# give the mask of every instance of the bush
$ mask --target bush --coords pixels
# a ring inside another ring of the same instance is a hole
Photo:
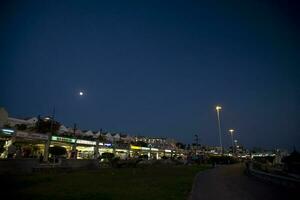
[[[148,160],[148,155],[140,155],[139,158],[144,160]]]
[[[254,161],[266,164],[267,163],[273,163],[273,161],[275,158],[275,156],[267,156],[263,157],[254,157],[253,159]]]

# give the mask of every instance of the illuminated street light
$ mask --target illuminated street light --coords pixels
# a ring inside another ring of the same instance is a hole
[[[234,155],[234,148],[233,137],[234,129],[230,129],[229,131],[231,135],[232,145],[232,151]]]
[[[220,115],[220,110],[223,108],[220,106],[216,106],[217,115],[218,123],[219,135],[219,139],[221,150],[222,155],[223,153],[223,148],[222,143],[221,130]]]

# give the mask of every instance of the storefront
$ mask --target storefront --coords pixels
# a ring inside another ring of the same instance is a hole
[[[161,158],[159,156],[159,149],[155,148],[143,147],[131,145],[130,147],[131,151],[130,152],[130,156],[134,158],[141,156],[147,156],[149,160],[150,159],[157,159]]]
[[[125,149],[116,149],[115,152],[115,156],[119,157],[121,159],[125,159],[129,157],[129,150]]]
[[[76,148],[78,152],[77,157],[79,159],[93,159],[94,157],[95,149],[96,145],[96,141],[92,141],[77,139],[76,144]]]
[[[151,148],[150,153],[150,159],[160,159],[159,156],[159,152],[158,154],[159,150],[160,149],[155,148]]]
[[[78,139],[63,137],[56,136],[52,136],[52,139],[51,146],[57,145],[66,148],[68,154],[68,158],[70,158],[73,149],[76,148],[77,152],[77,159],[91,159],[95,158],[96,154],[97,146],[97,142],[95,141],[86,140]],[[100,156],[103,153],[115,153],[111,143],[101,143],[101,141],[98,145],[98,151]],[[122,152],[116,151],[120,153]]]
[[[74,144],[75,145],[76,140],[73,138],[62,137],[56,136],[52,136],[51,138],[51,142],[50,147],[57,146],[64,147],[66,149],[67,153],[67,158],[70,158],[71,156],[71,152]]]
[[[31,133],[20,131],[16,131],[15,135],[14,136],[14,145],[17,149],[16,154],[16,158],[38,158],[44,154],[45,145],[48,139],[48,135],[44,134],[36,133]]]
[[[104,153],[114,153],[114,149],[112,148],[112,144],[110,143],[99,143],[99,147],[98,152],[99,150],[99,155],[102,155]]]

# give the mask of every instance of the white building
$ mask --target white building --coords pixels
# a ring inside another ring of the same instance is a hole
[[[36,117],[21,119],[9,117],[8,118],[7,122],[9,126],[16,127],[14,126],[23,124],[27,126],[27,127],[31,127],[35,126],[36,122],[37,124],[38,118]]]
[[[101,134],[101,132],[99,131],[95,132],[94,133],[93,138],[95,138],[95,139],[99,137]]]
[[[69,129],[63,125],[62,125],[59,127],[58,134],[63,135],[64,134],[68,134]]]
[[[114,138],[111,133],[107,132],[109,133],[104,134],[104,138],[105,137],[107,141],[113,142]]]
[[[120,141],[120,137],[121,138],[119,133],[115,133],[117,134],[113,134],[113,140],[116,141]]]
[[[94,136],[94,134],[91,130],[87,130],[89,131],[82,132],[82,136],[92,136],[90,137]]]
[[[130,135],[120,134],[120,139],[125,143],[129,143],[133,141],[134,141],[134,137],[133,139]]]

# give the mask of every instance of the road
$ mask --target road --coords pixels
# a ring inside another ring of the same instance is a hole
[[[250,177],[244,174],[244,169],[245,169],[243,164],[236,164],[234,165],[230,165],[218,166],[215,168],[202,173],[199,173],[196,178],[194,184],[189,200],[231,200],[275,200],[300,199],[292,196],[295,196],[296,191],[261,181],[253,177]]]

